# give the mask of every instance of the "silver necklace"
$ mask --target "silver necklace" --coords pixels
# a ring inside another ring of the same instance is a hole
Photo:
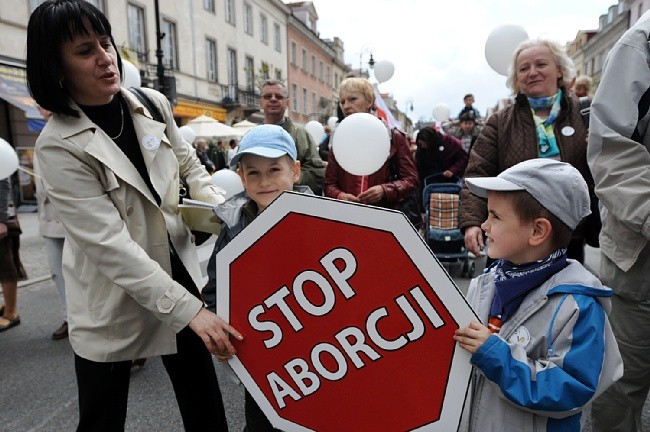
[[[121,126],[119,132],[116,136],[113,137],[109,136],[109,138],[113,140],[118,139],[121,135],[123,131],[124,125],[124,120],[123,105],[121,101],[119,101],[120,106],[121,122]]]

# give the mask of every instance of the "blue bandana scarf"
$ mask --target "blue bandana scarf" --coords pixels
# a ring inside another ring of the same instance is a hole
[[[566,248],[560,248],[545,259],[517,266],[508,261],[500,260],[495,264],[495,293],[491,307],[490,316],[499,318],[501,323],[506,322],[519,307],[528,293],[533,289],[539,286],[553,275],[568,265],[566,258]]]
[[[559,148],[557,144],[553,130],[553,124],[560,112],[563,93],[561,88],[554,96],[537,98],[529,97],[528,99],[531,109],[536,127],[539,148],[538,153],[539,157],[554,157],[559,155]],[[538,110],[547,110],[550,109],[550,113],[547,119],[542,119],[534,113]]]

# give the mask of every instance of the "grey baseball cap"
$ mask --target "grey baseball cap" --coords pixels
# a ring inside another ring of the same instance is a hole
[[[477,177],[464,179],[471,192],[482,197],[487,197],[487,191],[515,191],[524,190],[531,194],[539,203],[573,230],[581,221],[585,217],[591,213],[588,187],[580,172],[570,164],[551,159],[538,158],[521,162],[503,171],[496,177]]]
[[[268,124],[264,124],[255,127],[248,131],[241,139],[237,152],[230,162],[231,167],[236,166],[244,154],[253,154],[268,158],[278,158],[284,155],[288,155],[292,160],[297,161],[297,153],[296,146],[293,139],[289,133],[284,130],[281,126]]]

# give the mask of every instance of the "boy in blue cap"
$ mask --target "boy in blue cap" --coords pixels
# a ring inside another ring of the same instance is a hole
[[[612,292],[578,262],[566,258],[566,249],[574,229],[590,211],[590,200],[587,186],[580,172],[569,164],[550,159],[532,159],[513,166],[495,177],[466,178],[470,192],[488,199],[488,218],[481,226],[490,241],[488,255],[498,261],[470,284],[467,299],[480,319],[456,331],[454,338],[462,348],[472,353],[471,362],[474,366],[471,390],[465,403],[460,431],[581,431],[585,420],[582,412],[594,399],[622,375],[623,365],[607,316]]]
[[[278,197],[287,189],[305,193],[312,193],[308,187],[294,184],[299,180],[301,172],[295,144],[292,138],[281,126],[266,124],[257,126],[245,134],[240,141],[238,150],[230,162],[230,167],[236,167],[244,186],[245,191],[233,196],[221,205],[215,207],[214,212],[224,222],[208,264],[208,282],[202,291],[202,296],[209,310],[216,312],[216,255],[222,249]],[[245,402],[246,432],[274,430],[270,423],[252,397],[246,391]]]

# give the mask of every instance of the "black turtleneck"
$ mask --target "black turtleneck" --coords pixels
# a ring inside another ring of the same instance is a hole
[[[122,131],[120,135],[112,139],[116,144],[127,157],[145,182],[159,206],[161,203],[161,199],[153,187],[137,138],[128,106],[120,93],[117,93],[110,103],[104,105],[94,106],[78,105],[89,118],[94,123],[110,137],[114,137]],[[122,116],[120,110],[120,105],[123,111],[123,120],[124,124],[122,128]]]

